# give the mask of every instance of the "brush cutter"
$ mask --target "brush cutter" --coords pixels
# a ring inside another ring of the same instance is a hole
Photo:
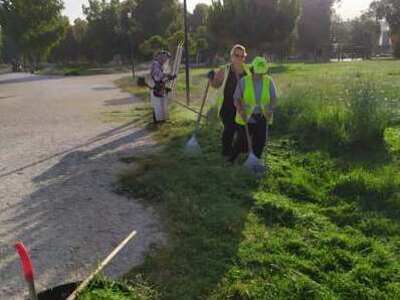
[[[249,132],[248,125],[246,122],[245,126],[245,130],[248,146],[249,152],[248,157],[244,164],[245,167],[255,174],[261,174],[266,172],[266,169],[261,159],[260,159],[254,154],[252,144],[251,138]]]
[[[208,80],[207,84],[203,97],[200,110],[198,114],[194,132],[193,132],[192,136],[186,144],[185,148],[185,152],[195,154],[201,153],[201,149],[199,144],[198,143],[196,136],[197,133],[199,128],[200,122],[202,115],[203,109],[205,105],[206,100],[207,100],[210,83]]]

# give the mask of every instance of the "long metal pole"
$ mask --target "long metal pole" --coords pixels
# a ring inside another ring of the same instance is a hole
[[[135,75],[134,58],[133,47],[133,39],[131,35],[130,40],[130,45],[131,51],[130,55],[131,59],[131,66],[132,76],[134,79]]]
[[[190,90],[189,71],[189,54],[188,35],[188,30],[187,11],[187,2],[188,1],[184,0],[184,20],[185,40],[185,59],[186,79],[186,95],[187,105],[190,105]]]
[[[132,21],[133,17],[133,12],[129,12],[128,19],[128,29],[130,48],[130,56],[131,68],[132,76],[134,79],[135,75],[134,58],[133,39]]]

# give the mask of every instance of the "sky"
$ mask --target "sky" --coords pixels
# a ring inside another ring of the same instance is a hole
[[[337,7],[338,13],[345,19],[353,18],[359,16],[363,11],[367,9],[372,0],[342,0],[342,4]],[[71,21],[79,17],[83,18],[82,7],[83,4],[87,5],[89,0],[64,0],[65,6],[64,14],[68,16]],[[187,0],[188,10],[192,11],[196,5],[196,4],[201,3],[211,4],[211,0]]]

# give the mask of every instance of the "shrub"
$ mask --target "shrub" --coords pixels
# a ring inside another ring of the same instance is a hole
[[[346,126],[347,128],[349,139],[349,144],[354,147],[370,148],[375,146],[384,142],[384,131],[390,124],[390,114],[389,107],[385,101],[383,96],[379,94],[376,87],[367,82],[356,82],[348,91],[345,99],[348,112],[348,117]]]

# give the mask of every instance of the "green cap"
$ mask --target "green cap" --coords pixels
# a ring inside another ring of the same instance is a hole
[[[256,74],[266,74],[268,70],[268,64],[265,58],[258,56],[253,59],[251,66],[253,68],[253,72]]]

